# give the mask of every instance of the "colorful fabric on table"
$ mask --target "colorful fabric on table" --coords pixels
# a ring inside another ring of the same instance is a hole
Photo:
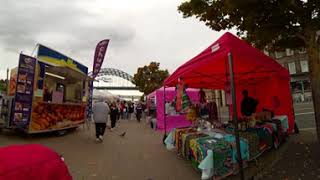
[[[191,160],[193,160],[197,163],[201,162],[198,159],[198,157],[202,157],[202,159],[204,158],[204,154],[202,153],[198,142],[197,141],[199,138],[195,139],[191,139],[190,142],[190,156]]]
[[[214,138],[210,137],[212,138],[200,138],[198,141],[199,144],[201,149],[206,150],[203,152],[207,153],[207,150],[212,150],[213,154],[212,155],[213,171],[213,175],[217,177],[222,177],[228,174],[233,171],[233,164],[231,163],[232,157],[231,159],[232,153],[232,148],[228,142],[223,139],[218,139]],[[204,157],[201,161],[205,159]],[[204,155],[207,156],[207,154]]]
[[[232,145],[232,161],[233,163],[237,163],[237,152],[236,145],[235,136],[230,134],[228,134],[224,136],[224,140],[228,142]],[[240,139],[240,148],[241,156],[242,160],[249,160],[249,147],[248,143],[245,139],[241,138]]]
[[[280,121],[282,126],[283,132],[287,132],[288,128],[289,130],[288,120],[288,116],[284,115],[280,115],[282,116],[276,116],[272,118]]]
[[[187,133],[196,132],[196,129],[192,128],[183,128],[179,129],[176,129],[175,134],[175,143],[178,153],[180,154],[182,150],[182,135]]]
[[[175,145],[174,147],[174,137],[175,129],[173,129],[168,135],[166,139],[165,140],[166,147],[169,151],[170,150],[174,149]]]
[[[260,151],[265,149],[265,148],[269,148],[273,146],[273,138],[271,133],[270,135],[270,132],[266,129],[262,127],[258,127],[256,126],[255,128],[257,132],[257,134],[259,137],[260,144],[264,144],[267,146],[263,149],[260,150]]]
[[[242,138],[247,140],[249,148],[249,159],[251,159],[255,157],[259,154],[260,154],[260,151],[259,144],[260,146],[259,137],[256,130],[254,129],[250,130],[252,131],[243,132],[239,132],[239,136]]]
[[[274,119],[270,121],[267,122],[274,125],[272,126],[275,126],[275,130],[273,134],[272,133],[273,137],[274,142],[273,143],[275,147],[278,147],[285,139],[285,133],[283,129],[282,122],[280,120]]]
[[[189,145],[190,147],[189,141],[186,140],[190,138],[195,138],[200,134],[202,133],[195,131],[197,132],[189,132],[181,135],[182,142],[181,151],[182,156],[186,158],[186,160],[189,152]]]
[[[212,150],[208,150],[207,153],[207,155],[205,159],[199,164],[198,168],[202,170],[202,174],[201,179],[210,179],[214,174],[213,157],[213,152]]]
[[[193,134],[188,134],[185,140],[184,146],[185,148],[184,147],[184,152],[183,154],[186,159],[190,160],[191,155],[192,157],[191,143],[190,145],[191,141],[191,140],[196,139],[203,137],[207,137],[208,135],[201,133],[198,132]]]
[[[277,131],[275,137],[276,135],[278,142],[277,142],[278,144],[276,145],[280,145],[286,138],[286,134],[283,128],[282,123],[280,120],[274,119],[271,121],[276,124],[277,128]]]

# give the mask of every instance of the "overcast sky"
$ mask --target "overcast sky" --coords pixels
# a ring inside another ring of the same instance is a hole
[[[161,68],[165,68],[172,72],[180,65],[188,60],[207,47],[220,36],[224,32],[216,32],[208,28],[201,22],[194,18],[183,19],[181,14],[178,13],[177,6],[184,0],[63,0],[0,0],[0,78],[4,78],[7,67],[12,68],[17,66],[19,53],[22,51],[27,54],[31,54],[36,44],[41,43],[61,52],[78,61],[88,66],[91,72],[92,66],[94,50],[97,42],[103,39],[109,38],[110,42],[104,62],[103,67],[110,67],[123,70],[133,75],[139,66],[145,65],[152,61],[160,62]]]

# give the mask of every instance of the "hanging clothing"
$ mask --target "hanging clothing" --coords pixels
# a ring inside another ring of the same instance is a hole
[[[183,90],[184,86],[183,88],[183,83],[181,82],[180,81],[176,88],[177,93],[175,101],[176,105],[175,103],[176,107],[176,111],[179,112],[182,110],[182,100]]]
[[[204,118],[204,117],[209,115],[209,111],[207,105],[205,104],[201,104],[200,109],[200,117]]]
[[[209,116],[209,121],[211,122],[215,121],[219,121],[218,112],[217,106],[216,102],[210,102],[208,106]]]
[[[204,89],[200,89],[199,94],[200,103],[206,103],[206,93],[202,90]]]
[[[188,96],[185,88],[183,89],[182,100],[182,112],[186,112],[188,108],[191,101],[190,100],[189,96]]]
[[[190,103],[190,99],[186,91],[186,87],[184,83],[181,81],[177,84],[176,88],[177,94],[175,98],[176,113],[177,112],[181,112],[185,113],[187,110]]]

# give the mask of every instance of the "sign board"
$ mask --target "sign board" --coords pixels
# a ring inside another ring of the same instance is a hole
[[[34,82],[36,63],[36,59],[32,57],[21,54],[20,53],[19,64],[17,74],[16,89],[15,96],[15,100],[13,108],[13,112],[12,121],[11,125],[24,129],[27,128],[30,121],[32,105],[34,86]]]

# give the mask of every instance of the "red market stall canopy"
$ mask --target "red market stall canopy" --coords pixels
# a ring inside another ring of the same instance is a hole
[[[287,69],[283,67],[273,59],[253,47],[232,34],[227,32],[211,45],[198,55],[178,68],[174,73],[165,80],[164,85],[167,86],[175,86],[181,78],[188,87],[193,88],[220,89],[227,91],[227,96],[230,89],[230,80],[229,73],[228,54],[231,53],[233,60],[234,77],[238,112],[240,113],[240,106],[242,98],[241,92],[245,89],[249,91],[249,95],[259,100],[258,111],[267,108],[273,110],[276,115],[287,115],[289,122],[289,131],[292,131],[294,126],[294,118],[290,88],[289,84],[290,80],[290,75]]]

